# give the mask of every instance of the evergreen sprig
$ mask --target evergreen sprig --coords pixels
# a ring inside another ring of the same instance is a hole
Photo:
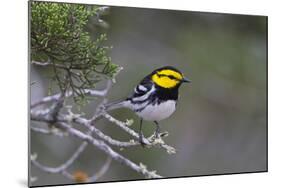
[[[100,34],[97,38],[93,40],[90,35],[89,32],[85,31],[85,27],[90,17],[94,17],[98,20],[101,20],[100,16],[107,9],[103,7],[61,3],[39,2],[31,2],[31,59],[38,62],[45,62],[45,64],[52,66],[53,79],[56,80],[61,91],[68,89],[72,90],[75,94],[75,98],[78,99],[85,98],[84,90],[94,88],[97,82],[98,82],[104,77],[113,77],[118,70],[118,66],[112,63],[111,59],[108,55],[108,50],[111,48],[102,44],[107,40],[107,39],[105,34]]]

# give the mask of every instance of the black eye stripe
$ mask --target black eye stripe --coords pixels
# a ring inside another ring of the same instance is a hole
[[[172,75],[158,74],[156,75],[159,77],[167,77],[173,80],[175,80],[180,81],[180,80]]]

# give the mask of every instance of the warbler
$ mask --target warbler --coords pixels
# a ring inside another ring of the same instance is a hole
[[[105,105],[105,108],[107,111],[122,107],[130,109],[134,111],[140,118],[139,141],[142,145],[144,145],[142,128],[143,120],[149,121],[153,121],[156,125],[155,134],[154,132],[156,138],[159,138],[160,128],[159,121],[163,120],[171,116],[175,112],[178,99],[179,95],[179,88],[182,83],[190,82],[190,80],[183,75],[179,70],[174,67],[170,66],[165,66],[155,70],[142,79],[138,85],[134,88],[134,92],[128,97],[124,100],[122,100]]]

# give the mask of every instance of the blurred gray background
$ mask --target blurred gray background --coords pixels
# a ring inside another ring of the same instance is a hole
[[[113,101],[130,95],[134,87],[140,80],[154,69],[166,65],[171,65],[176,67],[192,80],[192,84],[184,85],[180,88],[180,97],[176,112],[168,119],[160,122],[162,131],[168,131],[170,135],[164,139],[166,143],[173,146],[177,149],[177,154],[169,155],[161,149],[147,149],[139,147],[126,149],[120,152],[135,162],[147,164],[149,170],[156,170],[160,174],[166,177],[188,176],[231,173],[263,171],[267,170],[267,45],[267,18],[260,16],[237,15],[165,10],[133,8],[111,7],[109,13],[101,18],[109,24],[109,28],[98,28],[90,22],[87,28],[90,32],[107,33],[108,39],[107,44],[114,48],[110,51],[113,63],[125,67],[117,77],[117,83],[113,87],[109,96],[109,101]],[[31,152],[38,152],[38,160],[44,164],[52,166],[57,166],[66,160],[79,145],[79,141],[70,137],[66,139],[36,134],[31,131]],[[105,155],[93,147],[88,147],[70,170],[82,169],[91,174],[98,170],[106,159]],[[119,163],[113,161],[110,169],[99,181],[108,181],[142,179],[143,177]],[[39,83],[31,87],[31,101],[39,99],[47,94],[47,80],[42,69],[31,66],[31,81],[35,80]],[[72,183],[63,176],[44,173],[36,168],[31,167],[31,175],[39,178],[35,185],[49,184]],[[97,125],[101,130],[117,139],[124,140],[131,139],[128,135],[113,126],[109,126],[109,121],[102,121]],[[139,126],[138,117],[131,111],[124,109],[120,109],[110,113],[119,120],[134,119],[133,129],[138,130]],[[153,122],[144,122],[143,130],[146,136],[151,135],[155,128]],[[91,117],[98,101],[94,101],[83,109],[87,117]]]

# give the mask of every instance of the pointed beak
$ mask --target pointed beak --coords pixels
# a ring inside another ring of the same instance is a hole
[[[182,80],[182,82],[189,83],[192,81],[186,77],[185,76]]]

